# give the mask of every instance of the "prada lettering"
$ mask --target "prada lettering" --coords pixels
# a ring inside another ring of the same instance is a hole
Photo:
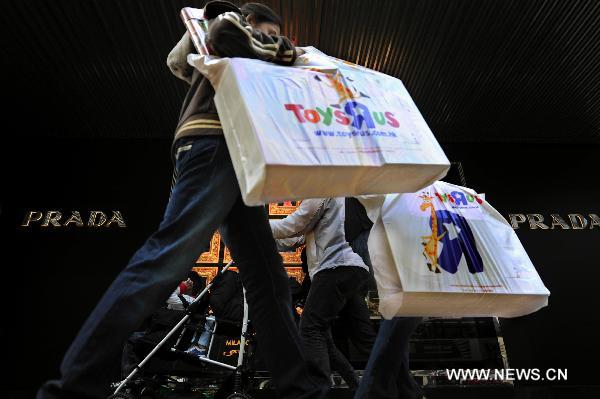
[[[47,211],[31,211],[27,212],[21,225],[23,227],[31,227],[38,226],[42,228],[56,228],[75,227],[108,228],[112,227],[125,228],[126,224],[124,219],[120,211],[111,211],[106,213],[102,211],[95,210],[83,214],[78,211],[71,211],[67,214],[57,210],[49,210]]]
[[[521,227],[528,227],[532,230],[539,229],[543,230],[554,229],[558,229],[565,230],[569,229],[576,230],[583,230],[585,229],[592,230],[596,228],[600,229],[600,217],[595,213],[583,214],[574,213],[568,214],[564,217],[558,214],[551,214],[547,217],[540,214],[509,214],[509,221],[511,225],[515,230]]]

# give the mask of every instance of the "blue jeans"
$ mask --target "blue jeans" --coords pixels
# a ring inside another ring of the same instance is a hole
[[[206,349],[208,348],[212,334],[213,328],[214,330],[215,321],[211,319],[206,319],[200,333],[200,330],[196,331],[192,339],[192,344],[196,344]]]
[[[389,320],[382,320],[378,334],[364,373],[354,399],[368,399],[372,398],[383,399],[414,399],[422,397],[422,391],[410,373],[409,364],[409,338],[422,320],[420,317],[396,317]]]
[[[271,372],[279,395],[288,398],[320,397],[326,388],[317,384],[309,374],[292,314],[288,278],[277,250],[268,221],[268,216],[264,207],[247,207],[243,203],[227,147],[222,136],[203,136],[180,139],[173,147],[177,178],[162,221],[158,229],[133,256],[128,264],[108,289],[83,326],[63,359],[60,380],[47,382],[38,393],[38,398],[104,398],[109,392],[111,364],[116,361],[126,340],[145,318],[161,306],[180,281],[185,278],[200,253],[205,250],[213,233],[218,228],[235,261],[247,293],[247,298],[257,335],[257,340],[262,349],[265,362]]]

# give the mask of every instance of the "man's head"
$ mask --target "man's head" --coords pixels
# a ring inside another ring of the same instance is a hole
[[[206,287],[206,279],[203,277],[199,275],[194,271],[190,271],[188,275],[188,280],[191,280],[192,283],[192,287],[190,288],[190,292],[192,296],[195,296]]]
[[[240,9],[247,22],[255,29],[257,29],[268,35],[277,36],[281,34],[281,29],[282,25],[281,18],[270,8],[262,4],[251,2],[252,3],[247,3],[240,7]]]

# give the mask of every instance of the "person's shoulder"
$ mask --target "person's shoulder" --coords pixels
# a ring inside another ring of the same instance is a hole
[[[321,199],[322,202],[324,207],[328,209],[333,208],[343,208],[344,204],[344,203],[343,199],[333,197],[331,198],[327,198]]]

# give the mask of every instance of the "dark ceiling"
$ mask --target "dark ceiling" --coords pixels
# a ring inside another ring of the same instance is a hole
[[[313,45],[330,55],[349,60],[400,78],[404,82],[438,139],[443,142],[463,141],[600,142],[600,1],[592,0],[274,0],[265,2],[281,14],[285,21],[284,32],[300,45]],[[183,6],[201,7],[204,1],[155,0],[3,0],[0,13],[4,118],[19,120],[21,134],[61,137],[171,137],[186,88],[185,84],[171,75],[165,64],[166,55],[185,30],[178,13]]]

